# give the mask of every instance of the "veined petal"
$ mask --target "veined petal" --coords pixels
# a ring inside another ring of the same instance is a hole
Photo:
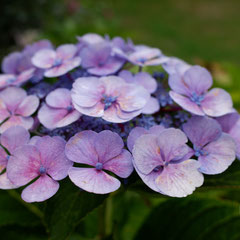
[[[158,99],[154,97],[150,97],[150,98],[146,104],[143,108],[142,113],[145,114],[153,114],[159,111],[160,109],[160,105],[158,100],[156,100]]]
[[[54,50],[48,49],[43,49],[39,51],[33,56],[32,61],[33,65],[39,68],[46,69],[51,68],[53,65],[56,58],[56,52]]]
[[[18,114],[25,117],[31,116],[37,109],[39,105],[39,101],[38,97],[37,97],[33,95],[29,95],[22,101],[18,107],[15,112],[15,114]]]
[[[71,96],[71,91],[65,88],[58,88],[48,94],[46,98],[46,102],[48,105],[49,106],[55,108],[66,108],[70,106],[72,101]]]

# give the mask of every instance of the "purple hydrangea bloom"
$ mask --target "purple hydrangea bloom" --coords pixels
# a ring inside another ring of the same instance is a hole
[[[120,186],[120,181],[116,178],[108,174],[105,170],[109,171],[122,178],[127,178],[133,172],[132,159],[132,155],[127,150],[123,149],[124,143],[119,135],[110,131],[106,130],[98,133],[91,131],[84,131],[77,134],[68,141],[65,151],[67,157],[72,161],[78,163],[85,164],[86,168],[76,167],[70,168],[69,173],[70,178],[73,183],[86,191],[101,194],[106,194],[117,190]]]
[[[62,138],[58,137],[52,137],[47,136],[43,137],[35,137],[29,145],[25,145],[16,149],[11,156],[8,162],[7,167],[7,175],[11,182],[15,185],[19,187],[24,186],[34,180],[38,177],[38,179],[26,187],[23,191],[21,196],[24,201],[29,202],[40,202],[45,200],[51,197],[58,191],[59,187],[58,181],[64,179],[67,175],[69,169],[72,165],[72,162],[67,159],[64,152],[65,142]]]
[[[237,113],[233,113],[225,115],[215,119],[218,121],[222,128],[223,132],[228,133],[234,140],[236,144],[236,151],[237,157],[240,161],[240,115],[236,112]]]
[[[14,87],[9,87],[0,92],[0,123],[2,123],[0,127],[0,133],[4,132],[7,129],[13,126],[17,126],[18,125],[22,126],[27,129],[31,128],[34,122],[32,117],[30,117],[37,109],[39,105],[39,100],[36,96],[30,95],[28,97],[26,91],[20,88]]]
[[[209,72],[205,69],[199,66],[193,66],[185,72],[183,76],[176,74],[170,75],[169,80],[169,84],[172,90],[170,93],[171,98],[183,108],[188,111],[196,115],[202,116],[207,115],[213,117],[218,117],[224,115],[228,113],[233,112],[233,105],[231,97],[225,90],[219,88],[215,88],[209,91],[208,90],[212,85],[212,78]]]
[[[81,115],[82,114],[75,110],[72,104],[71,93],[71,91],[67,89],[63,88],[58,88],[47,95],[46,100],[46,104],[43,104],[38,113],[38,118],[41,124],[50,129],[52,129],[66,126],[78,120]]]
[[[24,128],[20,126],[16,126],[8,129],[1,135],[0,142],[3,147],[0,146],[0,189],[11,189],[18,188],[8,179],[6,169],[7,164],[10,157],[17,148],[24,145],[28,143],[30,139],[30,135],[28,131]],[[7,149],[8,153],[4,150]]]
[[[127,83],[134,84],[138,84],[142,86],[151,94],[155,92],[157,88],[157,83],[155,79],[149,74],[145,72],[140,72],[134,75],[129,71],[126,70],[122,70],[118,75],[120,77],[124,79]],[[143,109],[142,113],[147,114],[152,114],[157,112],[160,110],[160,106],[158,101],[156,98],[152,97],[151,96],[148,102]]]
[[[145,133],[139,133],[139,137],[132,137],[133,135],[137,135],[137,133],[130,133],[128,141],[128,146],[132,149],[134,166],[138,174],[144,182],[146,184],[153,190],[172,197],[184,197],[192,193],[196,187],[200,187],[203,183],[203,175],[197,170],[200,166],[199,162],[195,160],[189,159],[192,155],[191,150],[186,144],[188,140],[185,134],[180,130],[172,128],[166,129],[162,129],[157,130]],[[138,132],[140,130],[134,130]]]
[[[150,97],[150,95],[146,89],[139,85],[133,84],[127,84],[122,78],[114,76],[110,76],[106,77],[98,78],[94,77],[80,78],[74,82],[72,92],[72,96],[73,104],[76,110],[83,114],[94,117],[101,117],[105,120],[111,122],[119,123],[128,121],[140,114],[147,103]]]
[[[183,129],[186,134],[190,140],[193,144],[194,148],[193,152],[198,159],[200,166],[199,170],[205,174],[217,174],[221,173],[227,169],[232,163],[235,159],[236,155],[235,149],[236,150],[234,141],[228,134],[222,133],[221,127],[216,120],[206,117],[195,116],[188,120],[188,122],[183,125]]]
[[[63,75],[77,67],[81,64],[81,58],[77,56],[76,57],[77,52],[77,48],[75,45],[71,44],[66,44],[59,46],[56,50],[56,51],[49,49],[44,49],[39,51],[33,56],[32,61],[33,65],[39,68],[44,69],[45,69],[44,76],[49,77],[57,77]]]
[[[87,71],[91,74],[99,76],[104,76],[116,73],[119,69],[120,70],[123,65],[125,61],[124,60],[117,57],[112,56],[112,48],[110,44],[103,42],[105,43],[102,43],[90,45],[82,50],[80,55],[82,59],[82,67],[87,69]]]

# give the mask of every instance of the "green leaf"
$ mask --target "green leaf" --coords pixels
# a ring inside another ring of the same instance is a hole
[[[52,240],[60,240],[65,239],[71,234],[74,229],[86,215],[102,204],[105,199],[108,195],[99,195],[86,192],[81,190],[77,187],[72,184],[69,180],[65,180],[65,182],[61,184],[61,187],[58,193],[52,198],[48,201],[45,214],[45,220]]]
[[[146,219],[140,230],[134,239],[140,240],[143,239],[155,239],[159,235],[159,239],[178,240],[201,240],[210,239],[223,240],[227,239],[231,240],[235,239],[239,239],[239,231],[240,215],[239,210],[240,204],[234,202],[193,196],[183,199],[170,199],[162,203],[152,210],[150,215]]]

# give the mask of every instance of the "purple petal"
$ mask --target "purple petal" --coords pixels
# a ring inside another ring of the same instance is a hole
[[[76,55],[77,51],[77,47],[73,44],[66,44],[59,46],[56,50],[57,58],[60,59],[65,60],[73,58]]]
[[[234,126],[229,133],[234,140],[235,140],[236,146],[236,151],[237,157],[240,161],[240,120],[238,120],[238,121]]]
[[[8,129],[1,135],[1,143],[11,154],[17,148],[26,144],[29,142],[30,136],[29,132],[24,128],[20,126],[16,126]]]
[[[61,180],[67,176],[67,173],[69,169],[72,165],[73,163],[66,158],[64,150],[65,148],[66,142],[60,137],[54,137],[44,136],[37,141],[35,145],[37,148],[39,150],[42,162],[46,168],[47,170],[47,174],[48,174],[55,180]]]
[[[0,175],[0,189],[14,189],[18,187],[12,183],[8,178],[7,176],[7,172],[4,173]]]
[[[169,76],[168,83],[170,87],[176,95],[177,94],[186,96],[190,96],[192,94],[190,90],[188,85],[186,85],[182,76],[178,74],[173,74]]]
[[[223,131],[223,132],[228,133],[230,132],[233,127],[237,122],[240,118],[240,115],[237,112],[233,113],[227,114],[221,117],[216,118],[216,119],[221,126]]]
[[[81,64],[81,60],[80,57],[76,57],[72,59],[68,59],[63,62],[60,66],[53,67],[48,70],[45,71],[44,76],[47,77],[51,78],[52,77],[56,77],[61,76],[72,70],[77,67]]]
[[[128,150],[123,149],[121,153],[117,156],[104,163],[103,168],[106,170],[108,170],[114,173],[120,177],[122,178],[126,178],[130,176],[133,171],[132,156]]]
[[[6,106],[4,102],[0,99],[0,121],[1,123],[6,119],[9,117],[10,117],[10,113],[6,108]]]
[[[83,42],[89,44],[97,44],[105,41],[103,37],[97,34],[93,33],[89,33],[87,34],[86,34],[80,37],[77,37],[77,38],[79,42]]]
[[[21,85],[30,79],[34,76],[34,73],[36,69],[35,68],[31,68],[29,69],[24,71],[19,75],[18,76],[16,82],[13,83],[13,85],[19,86]]]
[[[136,79],[134,75],[132,74],[133,73],[127,70],[123,70],[117,75],[123,79],[128,83],[136,83]]]
[[[11,117],[0,126],[0,133],[2,133],[8,129],[8,128],[16,126],[21,126],[28,130],[29,129],[33,126],[34,121],[32,117],[25,117],[17,116],[13,116]]]
[[[164,126],[160,125],[157,125],[152,127],[147,131],[151,134],[153,134],[157,136],[161,133],[166,129]]]
[[[217,121],[208,117],[201,117],[195,116],[188,120],[188,122],[183,125],[183,129],[186,134],[190,140],[193,144],[199,147],[203,147],[204,146],[210,142],[214,141],[219,138],[222,132],[221,128]]]
[[[0,172],[1,174],[2,170],[6,168],[8,160],[8,155],[4,149],[0,146]]]
[[[144,129],[146,128],[140,127],[137,127],[133,128],[129,134],[129,135],[127,139],[127,143],[128,149],[132,152],[134,145],[137,139],[141,136],[148,133],[148,130]]]
[[[4,88],[8,86],[14,84],[14,83],[17,79],[16,75],[10,74],[0,74],[0,88]],[[12,81],[12,84],[11,83]]]
[[[229,113],[233,112],[233,103],[230,94],[225,91],[225,90],[218,88],[214,88],[206,94],[204,99],[201,104],[202,109],[204,112],[206,114],[213,117],[219,117]]]
[[[2,64],[2,71],[5,73],[12,74],[16,74],[18,73],[17,70],[18,65],[21,59],[22,55],[20,52],[14,52],[10,54],[3,59]]]
[[[0,98],[5,104],[9,111],[13,112],[17,109],[18,105],[22,102],[27,95],[25,90],[21,89],[22,88],[13,87],[9,87],[0,92]]]
[[[15,112],[15,114],[18,114],[25,117],[31,116],[37,109],[39,105],[39,101],[38,97],[37,97],[33,95],[29,95],[24,99],[18,107]]]
[[[93,168],[78,168],[72,167],[69,171],[69,177],[73,183],[82,189],[86,191],[91,192],[98,194],[105,194],[116,191],[120,186],[120,181],[117,179],[109,175],[103,171],[99,171]]]
[[[157,136],[150,134],[145,134],[138,138],[135,143],[132,151],[135,165],[138,169],[141,172],[145,174],[149,174],[154,168],[162,164],[162,159],[159,146],[158,145]]]
[[[65,88],[58,88],[48,94],[46,98],[46,102],[48,105],[49,106],[55,108],[66,108],[70,106],[72,101],[71,96],[71,91]]]
[[[76,110],[69,112],[68,110],[64,109],[59,109],[48,107],[45,103],[40,109],[38,113],[38,118],[41,124],[42,124],[47,128],[52,129],[66,126],[74,122],[80,118],[81,114],[77,111]]]
[[[95,148],[98,155],[98,157],[99,161],[103,163],[113,158],[118,156],[121,153],[124,146],[123,140],[122,139],[118,134],[108,130],[106,130],[99,133],[98,134],[95,140]]]
[[[198,161],[193,160],[189,160],[185,161],[178,164],[169,164],[156,179],[156,185],[159,190],[160,191],[166,195],[173,197],[185,197],[188,195],[192,194],[196,187],[200,187],[203,183],[204,179],[202,174],[198,171],[199,165]]]
[[[82,107],[76,104],[74,104],[75,109],[80,112],[80,113],[88,116],[97,117],[102,117],[104,114],[104,105],[100,102],[95,105],[95,106],[87,108],[88,107]]]
[[[17,186],[21,186],[25,185],[35,178],[39,175],[38,171],[40,167],[40,160],[41,162],[40,154],[38,150],[35,146],[30,145],[26,145],[21,147],[20,147],[15,150],[9,160],[7,166],[7,175],[9,179],[13,184]]]
[[[51,68],[53,65],[56,58],[56,52],[54,50],[48,49],[44,49],[39,51],[33,56],[32,61],[33,65],[39,68],[46,69]]]
[[[23,191],[21,195],[22,199],[26,202],[30,202],[28,203],[35,202],[41,202],[46,200],[50,198],[54,195],[55,195],[59,188],[59,183],[53,180],[53,179],[46,175],[43,175],[33,183],[26,187]]]
[[[157,81],[149,74],[145,72],[140,72],[135,75],[136,81],[136,83],[138,83],[144,87],[145,89],[149,91],[149,93],[154,93],[156,91],[157,87]]]
[[[232,138],[228,135],[223,133],[221,137],[217,140],[208,144],[207,146],[202,149],[207,152],[207,156],[201,156],[198,158],[200,165],[201,163],[200,170],[201,172],[205,174],[218,174],[224,172],[232,163],[235,159],[235,151],[236,147],[234,142]]]
[[[158,100],[156,99],[158,98],[151,97],[150,98],[146,104],[143,108],[142,113],[145,114],[153,114],[159,111],[160,109],[160,105]]]
[[[187,97],[181,95],[172,91],[170,91],[169,94],[172,99],[184,109],[194,114],[198,115],[203,116],[205,115],[201,108],[195,103],[193,102]]]
[[[93,131],[87,130],[88,131],[83,131],[70,138],[70,139],[67,143],[65,149],[65,153],[68,159],[69,159],[74,162],[86,164],[90,165],[95,167],[95,166],[98,161],[98,156],[96,151],[94,147],[98,134],[97,133]]]

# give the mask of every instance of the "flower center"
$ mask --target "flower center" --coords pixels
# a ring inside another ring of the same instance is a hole
[[[111,107],[112,104],[116,102],[117,97],[111,96],[109,96],[103,95],[102,102],[104,105],[104,110],[106,110],[110,107]]]
[[[195,92],[193,92],[190,98],[192,102],[196,103],[199,107],[200,106],[202,101],[203,101],[204,97],[204,95],[199,95]]]
[[[99,162],[98,162],[95,167],[96,167],[97,170],[102,170],[103,168],[103,164]]]
[[[156,167],[152,170],[155,172],[159,172],[163,170],[163,166],[160,165]]]
[[[69,105],[70,106],[66,106],[68,107],[66,108],[68,112],[74,111],[73,110],[73,106]]]
[[[208,155],[208,152],[194,145],[195,156],[197,157],[204,156]]]
[[[137,61],[140,63],[144,64],[146,61],[146,59],[144,58],[139,58]]]
[[[62,64],[62,60],[60,59],[55,59],[53,65],[53,67],[57,67],[61,65]]]
[[[46,172],[46,168],[44,166],[40,166],[39,171],[40,174],[45,174]]]

